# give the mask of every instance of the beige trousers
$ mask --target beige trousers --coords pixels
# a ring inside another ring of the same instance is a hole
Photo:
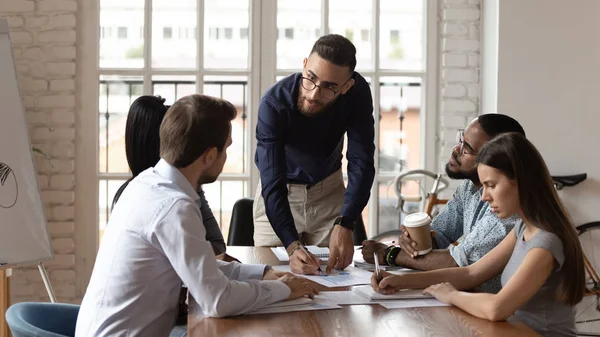
[[[345,187],[342,172],[339,170],[322,181],[310,187],[299,184],[287,184],[289,202],[296,229],[308,245],[328,246],[329,236],[335,220],[340,214],[344,199]],[[254,225],[254,240],[255,246],[282,246],[282,242],[275,233],[265,213],[264,201],[261,194],[262,189],[260,180],[256,190],[253,207]]]

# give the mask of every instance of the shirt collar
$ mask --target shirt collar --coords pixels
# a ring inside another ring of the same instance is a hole
[[[198,194],[194,188],[184,175],[182,174],[180,170],[176,168],[161,158],[158,163],[154,166],[154,170],[161,176],[173,182],[177,186],[185,193],[191,198],[195,201],[200,198]]]

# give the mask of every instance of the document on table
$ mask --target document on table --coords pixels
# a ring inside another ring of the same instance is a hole
[[[385,300],[408,299],[424,299],[431,298],[434,297],[428,294],[424,294],[422,289],[413,289],[401,290],[395,293],[387,295],[381,294],[374,291],[370,285],[366,286],[357,287],[354,289],[364,294],[368,298],[372,300]]]
[[[306,297],[303,297],[295,300],[278,302],[248,313],[245,315],[260,314],[268,314],[289,312],[304,311],[326,310],[333,309],[340,309],[341,307],[323,297],[315,297],[315,299],[311,299]]]
[[[329,275],[321,276],[323,275],[305,275],[298,274],[296,275],[304,277],[322,285],[329,287],[337,287],[359,285],[370,284],[370,280],[372,273],[349,265],[345,270],[337,270],[333,269]],[[289,265],[284,265],[280,266],[273,266],[273,269],[286,272],[291,272]],[[326,266],[322,265],[322,270],[325,270]]]
[[[381,302],[373,301],[368,298],[363,294],[355,290],[351,290],[347,291],[324,291],[319,293],[315,298],[323,298],[332,303],[339,305],[371,305],[378,304]]]
[[[434,298],[430,298],[426,299],[414,299],[398,300],[380,301],[376,302],[387,309],[413,308],[424,307],[434,307],[451,306],[441,302]]]
[[[325,247],[319,247],[314,245],[312,246],[306,246],[307,250],[323,261],[327,261],[329,257],[329,248]],[[285,248],[283,247],[272,247],[271,249],[276,256],[280,261],[289,261],[289,257]]]
[[[364,292],[358,291],[356,286],[353,290],[347,291],[331,291],[321,292],[314,298],[322,298],[328,301],[328,302],[343,306],[344,305],[374,305],[379,304],[387,309],[406,308],[428,307],[445,306],[450,306],[443,303],[434,298],[406,299],[400,300],[396,299],[380,300],[372,300],[367,297]]]

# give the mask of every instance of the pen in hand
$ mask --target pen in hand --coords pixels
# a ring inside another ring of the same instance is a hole
[[[318,263],[313,258],[304,246],[303,242],[302,244],[301,242],[300,246],[299,246],[302,251],[318,266],[317,269],[320,274],[320,275],[324,276],[326,275],[322,270]]]
[[[375,252],[373,253],[374,259],[375,269],[376,279],[378,283],[382,280],[381,270],[379,265],[377,253]]]

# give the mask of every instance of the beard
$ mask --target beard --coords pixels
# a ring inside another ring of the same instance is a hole
[[[445,171],[447,175],[450,179],[459,180],[469,179],[476,185],[480,185],[480,182],[476,167],[466,172],[460,171],[461,170],[456,171],[452,171],[451,168],[450,163],[447,163],[445,167]],[[458,163],[460,168],[461,164],[454,152],[451,155],[456,163]]]
[[[198,179],[197,183],[198,187],[205,184],[209,184],[215,182],[217,179],[219,175],[219,174],[214,175],[206,174],[202,174]]]
[[[321,115],[327,111],[327,108],[335,102],[335,98],[329,102],[325,104],[321,104],[321,103],[315,107],[307,107],[305,103],[306,102],[306,98],[304,96],[300,95],[298,99],[297,105],[300,112],[304,115],[308,117],[317,117]]]

